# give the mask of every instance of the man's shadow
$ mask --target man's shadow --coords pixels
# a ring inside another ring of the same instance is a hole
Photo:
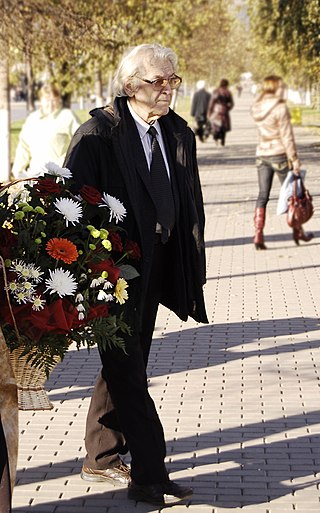
[[[183,371],[210,367],[250,357],[286,353],[291,351],[296,353],[308,349],[317,349],[320,345],[320,340],[305,340],[304,335],[301,341],[295,340],[291,342],[290,337],[301,334],[310,333],[319,330],[320,322],[318,318],[297,318],[263,320],[255,319],[239,322],[203,325],[196,325],[192,328],[175,332],[168,332],[158,338],[158,329],[155,330],[148,367],[148,374],[151,378]],[[91,396],[96,377],[101,367],[99,354],[96,348],[91,349],[89,354],[86,348],[79,350],[69,350],[64,359],[52,373],[46,384],[46,389],[50,390],[49,397],[51,401],[64,401],[74,399],[83,399]],[[279,338],[288,336],[288,341],[275,342],[272,346],[263,343],[264,338]],[[64,390],[59,392],[60,387]]]
[[[268,504],[281,497],[290,496],[287,502],[294,503],[296,494],[309,487],[318,487],[320,479],[316,477],[319,469],[318,460],[320,445],[320,435],[307,434],[303,436],[290,438],[290,429],[308,429],[320,422],[320,411],[313,411],[308,414],[285,417],[223,429],[209,433],[174,439],[167,442],[168,450],[168,461],[167,466],[172,478],[181,484],[194,487],[194,495],[189,502],[193,505],[205,504],[227,508],[240,508],[252,504]],[[49,506],[58,507],[57,511],[68,511],[71,507],[78,508],[79,513],[84,508],[85,513],[96,513],[98,504],[105,507],[110,504],[116,510],[129,511],[130,504],[135,511],[135,503],[131,501],[126,502],[126,490],[102,484],[100,493],[80,495],[68,500],[63,498],[64,491],[62,486],[60,499],[32,506],[32,511],[38,513],[50,511]],[[80,472],[82,462],[77,458],[68,461],[39,466],[32,469],[33,476],[36,472],[43,474],[45,480],[53,480],[62,477],[66,478],[65,486],[68,491],[68,482],[67,477]],[[16,486],[32,483],[36,478],[28,476],[28,470],[18,472]],[[149,512],[158,510],[153,506],[142,504],[138,511]],[[187,477],[176,477],[175,474],[183,469]],[[23,513],[29,509],[18,508],[17,513]],[[230,445],[238,447],[224,450],[224,446]],[[187,447],[188,456],[183,457]],[[190,458],[190,452],[195,453]]]

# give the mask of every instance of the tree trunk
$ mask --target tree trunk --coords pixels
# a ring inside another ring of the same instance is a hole
[[[95,75],[96,79],[95,80],[95,97],[96,107],[101,107],[104,105],[103,92],[102,76],[101,71],[100,69],[97,69]]]
[[[35,105],[34,84],[34,80],[32,64],[32,60],[30,52],[27,49],[25,55],[26,61],[26,65],[27,87],[27,108],[28,112],[31,112],[35,110]]]
[[[1,150],[0,155],[0,182],[4,182],[9,181],[11,165],[10,158],[10,110],[9,87],[9,68],[7,59],[0,59],[0,146]]]

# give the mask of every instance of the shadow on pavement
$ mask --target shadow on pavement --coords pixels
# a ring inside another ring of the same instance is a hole
[[[194,489],[192,504],[208,504],[231,508],[242,507],[249,504],[269,503],[273,500],[288,495],[294,495],[297,491],[320,483],[320,479],[315,477],[319,469],[317,448],[319,444],[320,435],[314,434],[290,438],[290,430],[312,427],[320,422],[320,411],[312,411],[303,415],[286,416],[268,421],[242,425],[235,427],[168,441],[167,444],[171,451],[168,455],[168,470],[172,474],[171,478],[182,484],[191,485]],[[39,476],[32,478],[31,473],[41,474],[43,480],[52,480],[63,477],[67,478],[80,472],[82,462],[76,458],[59,463],[51,463],[23,471],[19,471],[17,477],[17,486],[39,480]],[[112,498],[116,492],[118,502],[122,495],[125,502],[126,489],[118,489],[106,484],[101,484],[101,494],[84,495],[68,500],[63,499],[63,489],[60,490],[62,499],[53,503],[57,506],[57,513],[63,513],[65,507],[86,506],[86,512],[91,513],[90,504],[97,512],[98,501],[104,507],[112,505]],[[190,477],[186,479],[175,478],[174,472],[183,469],[190,469]],[[183,447],[187,444],[189,452],[199,453],[206,448],[206,454],[183,458]],[[31,505],[32,511],[38,513],[44,513],[45,507],[53,502]],[[155,511],[155,507],[144,504],[143,511]],[[211,482],[204,495],[201,493],[204,483]],[[223,449],[229,445],[237,446],[237,448]],[[124,509],[131,503],[123,502]],[[18,513],[21,508],[15,508],[13,513]],[[272,441],[273,436],[277,437],[277,441]],[[212,453],[208,452],[208,448],[212,448]],[[279,434],[284,436],[279,441]],[[210,465],[210,471],[205,469]],[[20,510],[27,511],[27,507]]]
[[[158,353],[159,357],[150,367],[150,377],[162,376],[168,373],[182,372],[188,370],[205,368],[241,359],[242,360],[257,356],[270,355],[275,355],[287,352],[296,353],[307,349],[320,348],[320,340],[309,340],[284,342],[280,337],[286,337],[318,331],[320,326],[320,320],[316,318],[306,317],[287,318],[262,320],[256,319],[240,322],[196,326],[192,329],[186,329],[181,332],[169,332],[159,339],[155,338],[151,350],[154,354]],[[50,396],[50,401],[64,401],[91,396],[93,386],[88,385],[88,378],[85,374],[81,378],[81,371],[74,386],[70,390],[61,392],[55,391],[61,381],[57,377],[66,370],[72,374],[73,368],[79,370],[79,361],[87,351],[84,347],[79,351],[69,351],[64,360],[54,370],[47,383],[47,388],[51,389]],[[95,348],[90,350],[90,358],[95,358],[98,373],[100,362],[97,349]],[[276,334],[277,340],[272,345],[268,344],[264,346],[264,339],[273,338]],[[187,348],[186,352],[179,353],[185,342]],[[244,346],[243,350],[237,351],[233,348]],[[254,349],[250,350],[250,343],[255,345]],[[259,341],[259,348],[255,346]],[[166,359],[161,359],[164,354]],[[194,352],[190,346],[194,346]],[[77,355],[81,358],[73,358]]]

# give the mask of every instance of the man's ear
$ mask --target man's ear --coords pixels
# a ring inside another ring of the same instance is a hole
[[[135,92],[135,90],[132,83],[130,82],[128,82],[124,87],[126,93],[128,97],[133,97]]]

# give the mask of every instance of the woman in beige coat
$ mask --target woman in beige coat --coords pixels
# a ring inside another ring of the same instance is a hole
[[[259,191],[255,209],[254,220],[255,229],[254,244],[257,250],[266,249],[263,232],[265,221],[266,207],[269,200],[274,174],[276,173],[282,185],[290,168],[297,177],[300,173],[300,163],[297,152],[289,110],[284,99],[285,85],[280,77],[273,75],[264,78],[262,92],[252,106],[251,113],[258,129],[258,143],[256,151]],[[313,238],[313,234],[304,232],[302,226],[293,228],[293,239],[298,246],[300,240],[307,242]]]

